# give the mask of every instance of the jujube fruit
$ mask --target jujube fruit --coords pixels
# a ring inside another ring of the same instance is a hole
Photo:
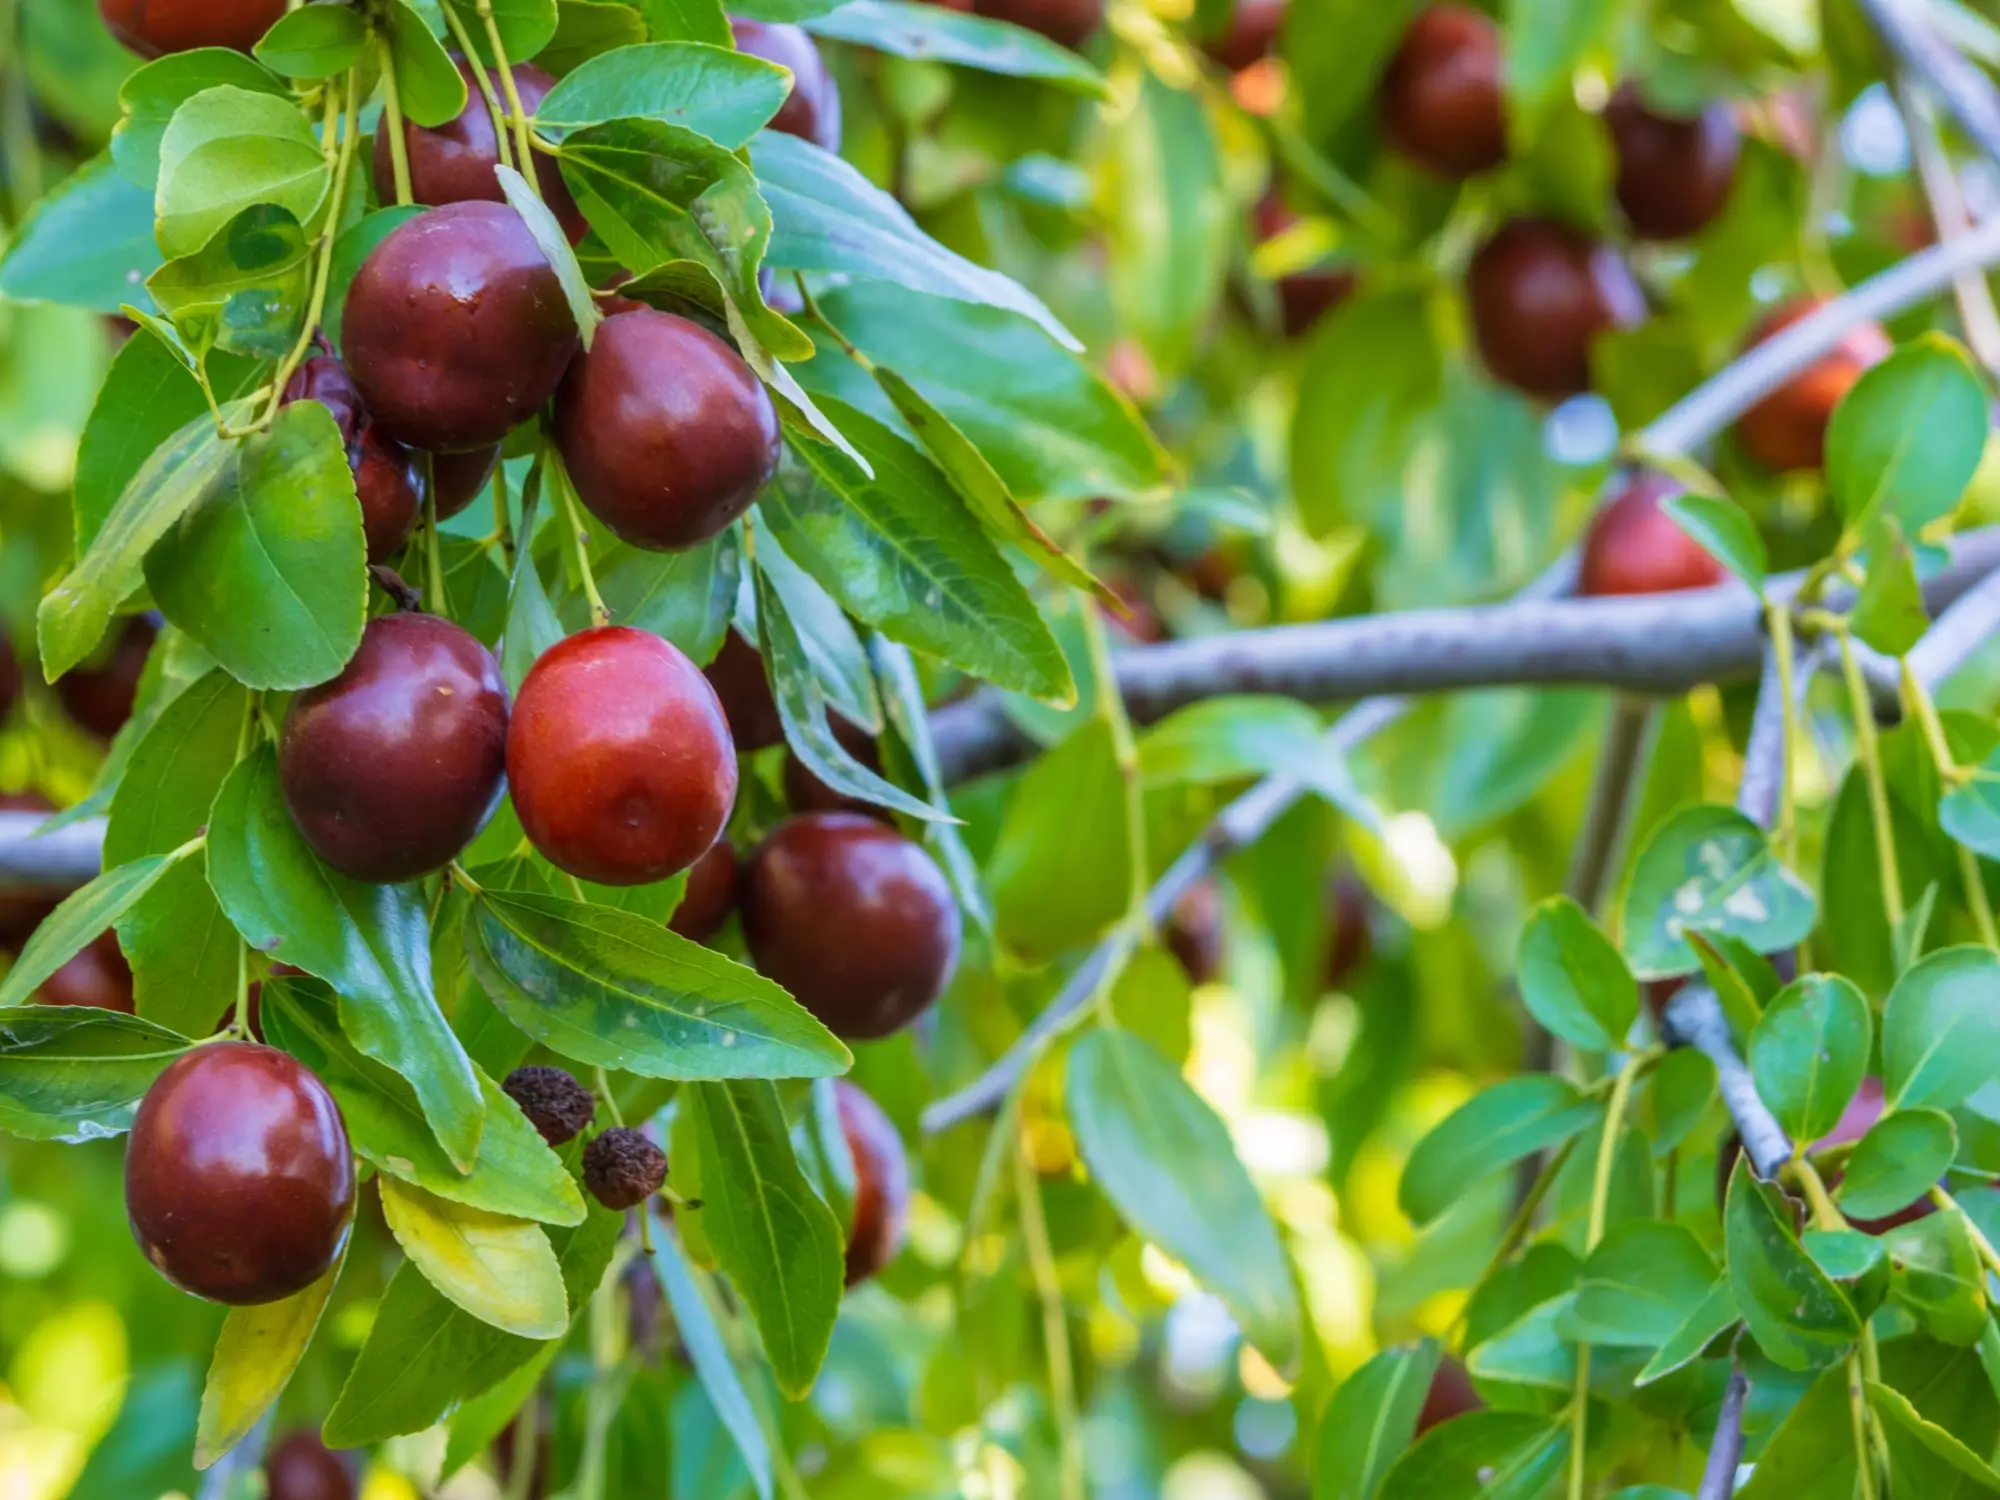
[[[1066,47],[1077,48],[1097,30],[1104,18],[1105,0],[972,0],[971,6],[957,5],[948,8],[967,10],[982,17],[1010,22],[1035,32]]]
[[[1299,337],[1352,294],[1358,279],[1348,267],[1310,267],[1281,276],[1275,282],[1283,330],[1287,337]],[[1259,243],[1274,239],[1298,222],[1298,217],[1285,203],[1275,189],[1259,201],[1255,213],[1255,227]]]
[[[1180,964],[1191,984],[1200,985],[1214,981],[1221,971],[1225,946],[1219,890],[1212,878],[1205,878],[1190,886],[1175,903],[1161,934],[1163,943]]]
[[[1628,83],[1617,90],[1604,113],[1617,153],[1616,197],[1634,233],[1643,238],[1668,241],[1693,235],[1714,220],[1726,204],[1740,156],[1741,136],[1728,105],[1711,101],[1691,117],[1672,117],[1648,109],[1635,86]]]
[[[735,746],[739,754],[749,754],[784,743],[783,724],[760,652],[733,630],[728,631],[714,660],[703,671],[724,709]]]
[[[1485,1403],[1476,1390],[1464,1365],[1454,1357],[1444,1356],[1433,1377],[1417,1419],[1415,1434],[1420,1436],[1441,1423],[1484,1408]]]
[[[497,444],[553,394],[579,345],[576,324],[553,268],[513,208],[472,200],[434,208],[397,227],[367,256],[353,281],[342,317],[342,346],[349,370],[368,410],[387,435],[412,446],[444,451]]]
[[[769,395],[747,363],[724,341],[687,318],[642,308],[604,320],[589,351],[575,359],[557,394],[555,432],[565,465],[585,506],[623,540],[644,549],[671,550],[694,546],[716,535],[744,513],[777,468],[780,446],[779,422]]]
[[[337,357],[322,354],[305,362],[286,386],[285,404],[302,399],[316,400],[333,414],[354,478],[362,516],[367,562],[385,562],[408,541],[422,508],[422,458],[417,452],[381,434],[369,419],[346,368]]]
[[[1646,595],[1709,587],[1722,582],[1728,576],[1722,565],[1662,509],[1664,501],[1681,492],[1683,486],[1661,474],[1643,470],[1628,477],[1613,498],[1598,510],[1584,538],[1580,565],[1579,592],[1585,596]]]
[[[1329,989],[1341,990],[1372,954],[1371,914],[1373,901],[1367,886],[1350,871],[1342,871],[1331,882],[1328,900],[1329,933],[1324,981]]]
[[[1590,389],[1590,351],[1595,338],[1606,331],[1638,325],[1646,315],[1645,299],[1628,266],[1615,250],[1563,224],[1541,219],[1517,219],[1506,224],[1476,252],[1468,272],[1468,289],[1475,339],[1488,370],[1498,379],[1536,397],[1555,402]]]
[[[721,838],[689,869],[683,899],[668,922],[670,930],[692,941],[705,943],[720,931],[735,905],[739,876],[739,859],[728,838]]]
[[[570,637],[545,652],[529,672],[518,696],[508,736],[507,764],[514,806],[531,843],[558,868],[584,879],[619,886],[653,883],[689,867],[716,842],[727,822],[738,787],[735,753],[720,704],[705,678],[686,656],[658,636],[628,627],[601,627]]]
[[[1389,64],[1379,95],[1379,117],[1384,137],[1397,152],[1442,177],[1463,178],[1498,165],[1508,154],[1500,38],[1493,21],[1479,12],[1459,4],[1433,4],[1420,11],[1411,22]]]
[[[1826,355],[1757,402],[1739,418],[1735,429],[1738,442],[1751,458],[1773,471],[1818,469],[1823,463],[1827,429],[1837,404],[1868,369],[1892,353],[1893,343],[1880,325],[1871,322],[1852,327]],[[1780,306],[1759,323],[1744,347],[1758,345],[1816,311],[1823,300],[1806,296]]]
[[[1204,51],[1221,66],[1233,72],[1250,66],[1272,53],[1284,22],[1288,0],[1236,0],[1228,27],[1221,34],[1204,43]]]
[[[55,692],[73,721],[103,739],[112,738],[131,717],[144,670],[159,628],[148,616],[131,616],[121,623],[108,654],[89,665],[72,669],[55,683]]]
[[[793,817],[772,830],[753,856],[740,905],[747,944],[759,970],[782,986],[835,1034],[856,1041],[881,1038],[900,1030],[940,997],[955,971],[961,938],[960,915],[944,876],[928,853],[893,829],[861,815],[835,812]]]
[[[606,1207],[620,1212],[646,1202],[665,1182],[669,1164],[663,1151],[636,1128],[611,1127],[592,1140],[584,1150],[581,1162],[585,1187]]]
[[[279,741],[279,774],[285,800],[303,837],[330,866],[356,879],[377,882],[409,880],[444,866],[476,836],[500,799],[508,723],[506,686],[491,652],[461,628],[434,615],[394,614],[370,620],[355,656],[335,679],[294,698]]]
[[[803,138],[830,152],[839,150],[841,138],[841,103],[837,86],[814,39],[800,27],[790,24],[732,18],[731,27],[737,49],[787,69],[792,75],[791,89],[785,101],[766,128]]]
[[[355,1204],[355,1169],[339,1108],[321,1081],[298,1061],[275,1049],[247,1042],[215,1042],[177,1058],[151,1085],[136,1111],[126,1152],[125,1199],[132,1229],[143,1254],[167,1279],[191,1294],[235,1306],[279,1301],[308,1287],[331,1267],[347,1240]]]
[[[854,1168],[854,1201],[852,1221],[846,1247],[845,1282],[849,1288],[875,1276],[899,1254],[906,1238],[910,1185],[907,1151],[892,1121],[870,1095],[845,1079],[836,1079],[834,1089],[838,1117]]]
[[[419,204],[436,206],[465,201],[506,202],[496,169],[500,162],[492,111],[468,60],[455,53],[452,60],[466,83],[467,102],[457,117],[440,127],[423,127],[406,121],[404,128],[412,199]],[[534,173],[541,196],[573,244],[581,240],[589,227],[562,177],[556,158],[536,151]],[[558,80],[532,63],[516,63],[511,70],[523,110],[531,117]],[[378,196],[385,205],[396,202],[391,140],[385,123],[375,136],[373,175]],[[497,69],[486,70],[504,113],[509,106]]]
[[[498,444],[454,452],[432,454],[432,484],[437,518],[442,521],[462,512],[486,487],[503,456]]]
[[[133,52],[149,58],[205,47],[219,47],[248,52],[287,10],[285,0],[99,0],[98,11],[114,38]]]
[[[92,941],[50,975],[36,992],[35,1002],[42,1005],[87,1007],[131,1014],[135,1011],[134,976],[114,934],[107,931]]]
[[[576,1137],[594,1120],[595,1102],[591,1092],[565,1069],[549,1066],[525,1066],[514,1069],[503,1082],[503,1090],[520,1108],[550,1146],[559,1146]]]
[[[268,1451],[263,1466],[267,1489],[266,1500],[354,1500],[358,1488],[350,1461],[328,1449],[313,1430],[301,1429],[291,1432]]]

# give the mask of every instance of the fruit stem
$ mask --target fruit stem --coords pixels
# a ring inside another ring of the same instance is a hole
[[[1585,1247],[1586,1260],[1603,1239],[1608,1215],[1611,1180],[1624,1120],[1636,1079],[1655,1062],[1658,1054],[1650,1051],[1630,1056],[1619,1068],[1607,1107],[1595,1165]],[[1568,1493],[1571,1500],[1582,1500],[1586,1492],[1589,1387],[1591,1363],[1591,1345],[1579,1344],[1571,1413],[1572,1435]]]
[[[483,887],[468,874],[460,863],[453,861],[448,868],[451,879],[476,899],[483,894]]]
[[[605,1068],[599,1064],[595,1071],[595,1080],[597,1091],[604,1101],[614,1126],[622,1128],[625,1123]]]
[[[496,537],[507,570],[511,575],[515,554],[515,542],[511,520],[510,499],[503,461],[495,465],[492,481],[492,491],[495,509]]]
[[[503,39],[490,0],[477,0],[477,9],[492,51],[501,86],[506,98],[513,129],[519,170],[539,197],[540,190],[533,162],[532,132],[506,52]]]
[[[327,219],[318,243],[314,283],[301,334],[272,381],[269,404],[258,425],[260,429],[269,425],[284,402],[285,388],[310,351],[324,311],[329,284],[336,235],[358,136],[358,69],[350,67],[342,90],[330,90],[330,105],[337,99],[344,99],[344,124],[332,182]]]
[[[582,520],[574,487],[560,461],[549,465],[549,471],[562,511],[560,522],[572,565],[576,571],[589,606],[592,626],[600,629],[610,623],[610,613],[599,591],[586,546],[587,530]]]
[[[1044,1339],[1059,1438],[1060,1492],[1064,1500],[1083,1500],[1085,1490],[1079,1420],[1066,1315],[1061,1287],[1034,1168],[1027,1153],[1025,1132],[1015,1131],[1016,1186],[1023,1234],[1041,1306]]]
[[[1844,677],[1847,685],[1858,753],[1866,775],[1886,913],[1892,931],[1901,927],[1905,912],[1891,812],[1880,754],[1872,702],[1853,647],[1852,638],[1843,622],[1837,633]]]
[[[531,1391],[515,1419],[513,1435],[511,1461],[506,1492],[507,1500],[528,1500],[534,1478],[536,1452],[539,1442],[539,1389]]]
[[[387,131],[397,205],[408,205],[414,202],[406,136],[400,100],[400,89],[395,70],[393,57],[385,32],[376,30],[375,39],[380,58],[380,67],[384,100],[384,120],[381,128]]]
[[[439,534],[435,488],[433,476],[434,458],[426,452],[423,462],[426,473],[425,496],[422,521],[425,542],[426,592],[431,612],[449,616]]]
[[[473,74],[477,86],[487,105],[495,134],[497,154],[501,165],[514,165],[504,107],[487,71],[479,57],[471,36],[453,4],[447,3],[440,6],[453,37]]]
[[[1795,691],[1795,642],[1791,617],[1785,605],[1768,603],[1766,611],[1780,699],[1782,744],[1780,749],[1779,790],[1775,843],[1781,860],[1788,865],[1796,863],[1796,796],[1795,765],[1798,730]]]
[[[248,1013],[248,995],[249,989],[248,962],[249,948],[247,943],[239,940],[235,1005],[231,1030],[246,1038],[250,1036]]]

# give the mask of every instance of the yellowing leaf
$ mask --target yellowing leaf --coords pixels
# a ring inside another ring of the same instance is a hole
[[[201,1401],[195,1444],[195,1467],[205,1470],[241,1442],[281,1394],[307,1349],[344,1264],[344,1255],[316,1282],[288,1298],[264,1305],[232,1308],[225,1319],[215,1349]]]
[[[495,1327],[533,1340],[559,1337],[568,1325],[568,1306],[559,1263],[545,1235],[536,1224],[450,1202],[408,1183],[383,1174],[378,1179],[386,1221],[410,1260],[438,1292],[466,1312]]]

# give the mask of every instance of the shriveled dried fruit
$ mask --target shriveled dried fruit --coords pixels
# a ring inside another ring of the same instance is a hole
[[[594,1117],[595,1105],[591,1092],[563,1068],[536,1065],[517,1068],[506,1077],[502,1089],[511,1097],[551,1147],[571,1141],[587,1127]]]
[[[606,1207],[616,1210],[628,1209],[644,1202],[661,1188],[667,1176],[668,1164],[665,1153],[639,1130],[627,1127],[614,1127],[603,1132],[585,1148],[582,1164],[585,1187]]]

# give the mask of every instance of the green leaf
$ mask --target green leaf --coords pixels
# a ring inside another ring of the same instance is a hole
[[[432,980],[428,910],[421,886],[363,884],[325,867],[300,836],[282,799],[275,753],[265,746],[236,767],[216,798],[210,826],[209,873],[215,893],[237,929],[252,946],[325,979],[339,992],[341,1029],[361,1051],[411,1082],[438,1140],[461,1171],[476,1162],[486,1109],[476,1072],[438,1007]]]
[[[1980,1341],[1990,1320],[1986,1272],[1971,1237],[1969,1221],[1963,1213],[1946,1209],[1890,1231],[1883,1239],[1890,1259],[1892,1294],[1897,1305],[1914,1314],[1924,1329],[1941,1342],[1968,1349]]]
[[[743,560],[740,533],[733,528],[695,547],[671,552],[650,551],[608,540],[600,547],[594,534],[591,555],[600,592],[616,622],[663,636],[698,663],[712,660],[728,630],[739,588]]]
[[[1718,1276],[1717,1266],[1691,1230],[1682,1224],[1636,1221],[1614,1226],[1586,1261],[1567,1309],[1556,1318],[1556,1329],[1566,1338],[1595,1345],[1654,1349],[1664,1346],[1706,1302]]]
[[[564,229],[542,199],[539,188],[532,185],[513,167],[503,164],[494,169],[507,202],[518,212],[533,239],[555,272],[578,329],[585,352],[594,342],[595,331],[604,319]]]
[[[457,1399],[487,1389],[539,1355],[546,1345],[498,1330],[451,1304],[408,1262],[397,1270],[378,1306],[371,1331],[324,1426],[325,1441],[337,1448],[357,1447],[433,1426]],[[560,1265],[566,1302],[579,1309],[591,1300],[610,1263],[624,1216],[592,1204],[582,1226],[549,1229],[547,1237]]]
[[[464,110],[469,93],[463,77],[430,28],[407,0],[390,0],[381,11],[404,117],[419,126],[435,128],[448,124]],[[469,22],[476,39],[481,28],[476,16]]]
[[[1538,907],[1522,932],[1517,962],[1517,977],[1524,1003],[1540,1024],[1551,1033],[1585,1050],[1609,1052],[1620,1048],[1639,1014],[1638,988],[1616,947],[1603,935],[1580,906],[1568,897],[1555,897]]]
[[[809,1394],[825,1357],[842,1297],[844,1229],[807,1180],[796,1158],[783,1108],[774,1085],[762,1080],[698,1083],[683,1096],[683,1106],[691,1111],[702,1162],[702,1230],[749,1312],[780,1389],[794,1401]]]
[[[472,1171],[463,1174],[436,1143],[412,1088],[393,1072],[361,1055],[340,1032],[333,995],[315,980],[265,979],[260,1012],[267,1037],[312,1069],[335,1095],[355,1150],[380,1171],[475,1210],[569,1226],[583,1221],[586,1206],[570,1174],[514,1101],[483,1072],[477,1074],[487,1113]]]
[[[1980,947],[1962,946],[1933,953],[1906,970],[1889,995],[1883,1012],[1881,1044],[1887,1110],[1921,1107],[1951,1109],[2000,1072],[2000,1012],[1991,1001],[2000,987],[2000,956]]]
[[[40,201],[14,232],[0,261],[0,295],[19,301],[52,301],[112,314],[135,299],[135,290],[164,259],[155,239],[152,197],[118,172],[107,157],[94,158],[56,190]]]
[[[1703,1117],[1716,1092],[1717,1079],[1714,1065],[1706,1056],[1692,1048],[1678,1048],[1669,1052],[1652,1072],[1643,1099],[1641,1116],[1656,1159],[1662,1159],[1683,1145]]]
[[[1974,1496],[2000,1494],[2000,1475],[1947,1430],[1922,1419],[1906,1397],[1882,1383],[1870,1381],[1867,1388],[1869,1403],[1876,1415],[1888,1447],[1894,1494],[1922,1495],[1925,1500],[1967,1500]]]
[[[169,54],[137,68],[125,80],[118,95],[124,113],[111,139],[111,157],[127,180],[150,193],[156,188],[160,171],[161,141],[174,114],[191,97],[213,87],[228,86],[281,99],[288,98],[283,81],[250,57],[230,48],[209,47]]]
[[[1845,1370],[1837,1365],[1819,1376],[1785,1418],[1767,1444],[1751,1478],[1738,1495],[1738,1500],[1853,1500],[1856,1490],[1855,1443]]]
[[[1850,615],[1850,626],[1857,637],[1868,646],[1890,656],[1904,656],[1926,632],[1930,626],[1910,544],[1891,526],[1883,524],[1872,527],[1866,575]]]
[[[367,27],[359,10],[339,5],[305,5],[280,17],[253,49],[258,60],[276,72],[295,80],[316,81],[333,78],[360,62],[367,40]]]
[[[1883,1116],[1854,1147],[1834,1196],[1848,1218],[1866,1220],[1887,1217],[1915,1203],[1942,1179],[1957,1154],[1957,1130],[1950,1116],[1937,1109],[1910,1109]]]
[[[1170,1064],[1130,1032],[1092,1031],[1071,1048],[1067,1066],[1066,1105],[1078,1147],[1095,1181],[1132,1228],[1186,1266],[1195,1278],[1227,1305],[1248,1338],[1278,1369],[1291,1368],[1299,1358],[1301,1317],[1291,1266],[1262,1198],[1237,1156],[1225,1124]]]
[[[1569,1424],[1565,1417],[1550,1417],[1527,1411],[1479,1410],[1432,1428],[1383,1477],[1378,1500],[1540,1500],[1558,1480],[1568,1462]]]
[[[1570,92],[1572,76],[1589,56],[1607,42],[1617,7],[1609,0],[1506,0],[1502,50],[1505,59],[1509,112],[1531,122]]]
[[[1408,1448],[1442,1355],[1437,1345],[1428,1340],[1416,1345],[1384,1350],[1340,1383],[1322,1419],[1317,1440],[1312,1500],[1371,1500],[1388,1467]]]
[[[786,70],[761,58],[718,47],[686,42],[658,42],[615,49],[584,62],[553,89],[535,110],[536,126],[559,140],[567,131],[624,118],[644,118],[690,129],[729,151],[743,147],[776,114],[791,90]]]
[[[715,952],[631,913],[552,897],[483,891],[466,931],[474,975],[503,1013],[528,1035],[566,1057],[648,1077],[684,1080],[834,1076],[852,1064],[847,1048],[775,984]]]
[[[774,1464],[769,1441],[723,1337],[713,1296],[688,1260],[672,1232],[663,1235],[655,1261],[671,1310],[697,1377],[743,1461],[761,1500],[772,1500]]]
[[[1947,835],[1975,853],[1990,859],[2000,859],[2000,750],[1996,750],[1975,767],[1971,779],[1945,796],[1938,807],[1939,824]]]
[[[634,9],[622,3],[600,3],[596,0],[560,0],[557,32],[537,59],[537,65],[558,78],[564,78],[590,59],[616,49],[645,42],[647,35],[646,23]]]
[[[208,1468],[247,1436],[282,1394],[309,1346],[345,1262],[345,1250],[332,1267],[314,1283],[289,1297],[268,1304],[230,1308],[222,1324],[202,1396],[194,1455],[197,1468]]]
[[[535,58],[549,42],[557,30],[558,16],[556,0],[490,0],[490,13],[508,58],[517,64]],[[442,0],[455,11],[472,37],[480,61],[490,67],[496,63],[482,19],[481,11],[489,8],[486,4],[475,4],[475,0]]]
[[[569,1314],[560,1264],[542,1229],[531,1221],[493,1213],[441,1198],[386,1173],[377,1178],[384,1217],[410,1262],[452,1303],[487,1324],[530,1340],[558,1338],[568,1327]]]
[[[925,235],[896,201],[839,158],[793,136],[766,131],[752,145],[753,166],[773,223],[768,258],[777,269],[837,273],[894,282],[912,291],[1011,310],[1033,320],[1061,345],[1074,350],[1082,347],[1040,299],[1010,279],[971,263]]]
[[[807,21],[806,29],[816,35],[871,48],[902,58],[948,64],[1016,77],[1035,78],[1082,93],[1102,94],[1108,91],[1102,75],[1079,54],[1021,26],[906,0],[847,0],[836,9]]]
[[[288,210],[271,205],[256,205],[235,216],[199,251],[166,263],[148,279],[147,288],[169,317],[213,317],[213,346],[248,358],[281,359],[296,342],[310,295],[311,259],[305,233]]]
[[[229,456],[196,502],[181,515],[145,558],[145,578],[165,616],[208,649],[233,676],[251,688],[290,689],[315,685],[336,676],[358,646],[366,618],[368,587],[361,519],[354,481],[332,412],[319,402],[299,401],[282,408],[269,429],[230,445]]]
[[[1827,488],[1847,526],[1858,529],[1879,512],[1892,518],[1911,536],[1956,507],[1984,452],[1988,423],[1988,402],[1984,387],[1961,346],[1939,333],[1922,334],[1861,376],[1836,408],[1825,438]]]
[[[1733,1297],[1753,1337],[1772,1360],[1790,1370],[1810,1370],[1837,1359],[1859,1337],[1861,1322],[1840,1291],[1804,1250],[1791,1230],[1791,1211],[1778,1191],[1758,1181],[1740,1157],[1729,1182],[1724,1215],[1727,1268]]]
[[[1677,526],[1751,588],[1761,595],[1770,572],[1768,554],[1762,537],[1748,513],[1728,499],[1684,491],[1666,498],[1661,507]]]
[[[1871,1317],[1889,1291],[1891,1272],[1887,1253],[1881,1240],[1853,1229],[1833,1230],[1810,1228],[1801,1232],[1801,1245],[1840,1290],[1863,1319]]]
[[[449,1437],[439,1478],[442,1483],[471,1461],[499,1443],[530,1398],[536,1397],[543,1379],[563,1348],[560,1341],[547,1341],[531,1358],[488,1389],[460,1403],[449,1418]]]
[[[852,614],[892,638],[1008,689],[1063,704],[1075,702],[1075,686],[1064,657],[1043,619],[982,526],[930,460],[878,423],[837,401],[825,404],[874,469],[872,480],[840,452],[805,440],[791,446],[806,467],[787,464],[759,500],[759,511],[788,554]]]
[[[1866,1073],[1873,1042],[1873,1017],[1865,998],[1851,982],[1836,975],[1806,975],[1785,989],[1762,1014],[1750,1036],[1746,1057],[1760,1095],[1790,1139],[1803,1142],[1817,1141],[1835,1127]]]
[[[1625,955],[1642,981],[1691,973],[1701,965],[1682,935],[1690,928],[1735,937],[1759,952],[1770,952],[1799,943],[1813,928],[1817,909],[1811,891],[1778,858],[1762,828],[1731,807],[1707,805],[1685,808],[1659,825],[1638,855],[1626,891],[1621,925]]]
[[[0,1010],[24,1005],[42,984],[149,892],[172,866],[191,850],[177,854],[142,858],[107,870],[63,900],[49,917],[38,925],[0,984]]]
[[[987,864],[987,883],[993,894],[996,930],[1007,947],[1030,957],[1050,958],[1094,939],[1125,912],[1132,891],[1130,817],[1111,726],[1096,718],[1028,767],[1011,791],[999,839]]]
[[[242,210],[264,203],[286,208],[300,223],[313,226],[328,194],[329,168],[312,127],[293,100],[222,84],[194,95],[178,108],[160,140],[160,177],[156,194],[157,233],[161,249],[169,256],[193,255]]]
[[[1479,1181],[1522,1158],[1578,1135],[1597,1120],[1601,1108],[1560,1077],[1532,1073],[1505,1081],[1477,1094],[1439,1124],[1415,1147],[1404,1170],[1398,1198],[1404,1212],[1420,1225],[1437,1218]]]
[[[1721,1335],[1741,1320],[1726,1274],[1711,1286],[1701,1302],[1661,1345],[1635,1379],[1635,1384],[1642,1387],[1664,1378],[1694,1362]]]
[[[28,1139],[80,1142],[107,1138],[127,1131],[139,1101],[159,1073],[189,1049],[189,1040],[150,1022],[115,1012],[76,1007],[25,1006],[0,1013],[0,1130]]]
[[[84,555],[127,485],[155,450],[209,411],[199,384],[171,350],[151,336],[128,338],[113,360],[81,436],[73,491],[77,555]]]

